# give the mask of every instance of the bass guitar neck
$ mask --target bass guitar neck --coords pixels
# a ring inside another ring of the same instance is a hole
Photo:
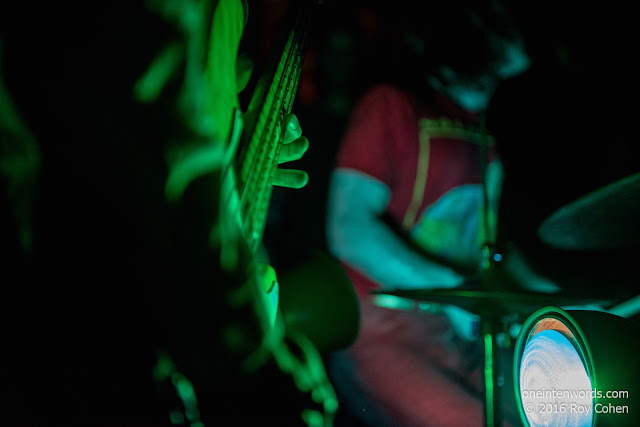
[[[244,118],[244,129],[236,161],[237,180],[240,197],[237,207],[244,237],[254,251],[261,241],[265,226],[273,188],[271,184],[284,134],[284,121],[292,109],[299,81],[309,34],[308,26],[310,5],[303,1],[303,4],[295,17],[292,27],[280,45],[284,45],[279,56],[274,57],[267,63],[265,71],[260,77]]]

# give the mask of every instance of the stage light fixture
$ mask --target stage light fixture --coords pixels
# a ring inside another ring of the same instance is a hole
[[[516,342],[514,353],[514,376],[516,400],[523,425],[532,427],[545,426],[563,427],[640,425],[640,351],[640,325],[630,320],[606,312],[581,310],[565,310],[554,307],[546,307],[535,312],[524,323]]]

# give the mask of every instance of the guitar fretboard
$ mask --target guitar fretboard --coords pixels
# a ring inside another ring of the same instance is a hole
[[[274,61],[261,76],[245,117],[245,128],[237,161],[238,180],[240,192],[239,211],[245,239],[254,250],[262,239],[272,192],[272,179],[283,138],[285,117],[291,112],[300,76],[308,36],[307,25],[308,15],[302,9],[297,16],[293,28],[289,33],[279,61]]]

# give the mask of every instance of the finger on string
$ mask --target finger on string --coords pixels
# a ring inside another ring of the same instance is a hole
[[[304,156],[309,147],[309,140],[305,137],[300,137],[294,141],[287,144],[282,145],[278,157],[278,164],[298,160]]]
[[[283,138],[283,143],[286,144],[290,143],[296,140],[302,136],[302,130],[298,120],[295,114],[289,114],[285,119],[285,130]]]

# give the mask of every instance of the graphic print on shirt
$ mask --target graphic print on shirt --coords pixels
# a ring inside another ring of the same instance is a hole
[[[497,210],[502,178],[502,169],[499,161],[493,160],[487,168],[487,186],[490,206],[488,223],[490,235],[487,237],[484,222],[483,187],[481,183],[464,184],[451,188],[435,201],[426,207],[419,217],[417,222],[411,229],[411,234],[416,243],[428,252],[439,256],[455,264],[470,266],[478,266],[482,260],[482,247],[488,241],[494,241],[497,222]],[[430,139],[437,137],[463,138],[475,143],[490,140],[477,132],[468,132],[458,127],[450,127],[449,123],[442,123],[432,120],[425,120],[421,123],[420,134],[421,145],[427,145]],[[421,156],[429,156],[428,150],[421,150]],[[416,185],[428,186],[429,182],[416,183]],[[419,164],[424,162],[419,159]]]

